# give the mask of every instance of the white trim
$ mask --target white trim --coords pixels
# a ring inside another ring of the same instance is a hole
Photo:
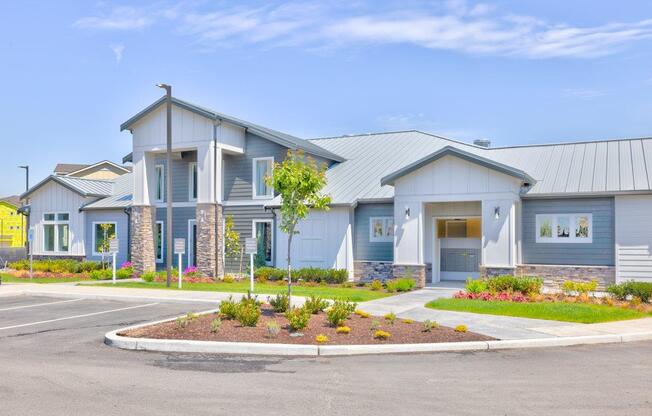
[[[223,207],[224,206],[257,206],[264,207],[265,203],[259,200],[226,200],[222,202]]]
[[[157,241],[156,238],[154,242],[155,246],[155,262],[158,263],[163,263],[165,251],[165,226],[164,221],[158,220],[155,223],[155,227],[157,227],[159,223],[161,226],[161,256],[159,259],[156,255],[157,247]],[[155,238],[156,236],[158,231],[159,230],[155,229]]]
[[[187,234],[188,240],[187,238],[188,246],[188,250],[187,258],[186,267],[195,266],[197,265],[195,264],[191,264],[194,256],[193,238],[190,237],[193,235],[192,228],[194,224],[196,227],[196,219],[189,219],[188,222],[188,236]],[[196,234],[194,237],[196,238]]]
[[[252,237],[256,239],[256,223],[270,223],[270,228],[271,236],[270,234],[271,242],[271,249],[270,260],[265,262],[268,265],[273,265],[274,263],[275,246],[274,239],[274,225],[272,219],[252,219]]]
[[[114,225],[115,233],[115,238],[118,239],[118,231],[117,222],[113,221],[96,221],[92,222],[92,243],[91,241],[92,247],[92,255],[95,256],[100,256],[107,255],[110,253],[106,253],[96,252],[96,225],[101,224],[112,224]]]
[[[373,217],[369,217],[369,241],[373,243],[386,242],[394,242],[395,222],[393,216],[375,216]],[[383,237],[374,237],[373,223],[378,220],[382,221],[383,225]],[[392,228],[394,229],[392,235],[390,236],[385,235],[388,227],[387,221],[392,220]]]
[[[72,176],[73,174],[77,174],[86,170],[88,170],[96,167],[103,164],[108,164],[125,172],[126,173],[127,173],[131,172],[127,169],[110,161],[106,160],[104,160],[85,167],[72,172],[67,173],[63,176]]]
[[[475,239],[479,239],[481,243],[480,256],[479,263],[480,267],[484,266],[483,262],[484,256],[484,240],[485,236],[482,230],[482,222],[483,220],[481,215],[464,215],[460,216],[456,215],[439,215],[437,216],[432,216],[433,243],[432,262],[432,283],[440,282],[442,277],[441,270],[441,246],[440,239],[438,236],[438,220],[453,219],[480,219],[481,234],[480,238],[473,238]]]
[[[165,201],[165,187],[166,189],[165,182],[165,166],[162,164],[155,164],[155,194],[154,198],[155,202],[161,202]],[[159,171],[161,172],[160,175],[161,182],[160,183],[161,188],[160,191],[161,198],[157,198],[159,191]]]
[[[535,214],[535,228],[535,239],[536,243],[547,243],[570,244],[589,244],[593,242],[592,237],[593,227],[592,214],[588,213],[553,213],[549,214]],[[578,237],[575,236],[575,225],[578,217],[587,217],[589,221],[588,237],[584,238]],[[569,222],[569,237],[557,237],[557,231],[558,221],[560,217],[567,217]],[[552,230],[552,237],[540,237],[540,229],[542,222],[546,219],[550,219]]]
[[[172,204],[173,208],[184,207],[196,207],[197,203],[192,201],[188,201],[190,202],[173,202]],[[155,207],[160,208],[166,208],[167,206],[168,205],[164,202],[160,202],[155,204]]]
[[[257,182],[256,167],[258,161],[271,161],[270,169],[273,173],[274,163],[274,156],[268,157],[260,157],[252,159],[252,199],[273,199],[274,195],[273,188],[269,187],[269,190],[272,192],[269,194],[261,195],[257,195],[256,190],[257,192]]]
[[[188,201],[196,201],[197,197],[192,195],[194,185],[195,186],[197,186],[197,193],[199,190],[198,184],[194,184],[193,168],[193,166],[196,173],[198,180],[198,171],[197,162],[192,162],[188,163],[188,186],[189,184],[188,193]]]
[[[70,253],[72,238],[71,239],[70,218],[70,212],[62,211],[52,211],[50,212],[43,212],[41,217],[42,245],[42,252],[46,255],[66,255]],[[45,225],[54,225],[54,250],[50,251],[45,249],[45,243],[46,241],[44,229]],[[59,250],[59,225],[68,225],[68,250]],[[64,214],[68,215],[68,220],[58,220],[57,218],[60,214]],[[54,220],[46,220],[44,216],[50,214],[54,215]]]

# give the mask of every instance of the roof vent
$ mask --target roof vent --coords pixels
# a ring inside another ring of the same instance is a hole
[[[473,141],[473,144],[482,147],[489,148],[491,145],[491,141],[487,139],[477,139]]]

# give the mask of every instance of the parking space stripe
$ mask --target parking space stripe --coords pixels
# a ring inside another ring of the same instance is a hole
[[[35,307],[51,305],[56,304],[66,303],[79,301],[83,300],[82,298],[78,298],[78,299],[67,300],[51,302],[37,304],[25,305],[0,309],[0,312],[5,311],[21,309]]]
[[[149,304],[139,305],[97,312],[66,317],[58,318],[47,320],[16,325],[9,326],[5,327],[1,327],[0,330],[5,330],[18,328],[37,325],[55,322],[74,319],[116,312],[158,305],[160,303],[151,303]]]

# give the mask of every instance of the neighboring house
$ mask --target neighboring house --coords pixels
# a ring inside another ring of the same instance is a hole
[[[112,237],[119,239],[120,247],[117,258],[120,263],[128,259],[129,223],[129,209],[133,184],[129,169],[106,161],[91,165],[68,165],[58,164],[54,174],[46,178],[21,195],[21,199],[26,201],[26,208],[29,215],[29,225],[33,230],[34,239],[31,245],[31,251],[36,258],[69,258],[93,260],[101,260],[103,251],[108,260],[108,240]],[[111,179],[94,179],[98,176],[111,176]]]
[[[26,221],[24,216],[18,212],[21,205],[19,196],[9,196],[11,197],[0,198],[0,248],[9,248],[24,247],[26,237],[25,232]]]
[[[230,214],[242,239],[254,235],[259,238],[259,250],[270,266],[285,267],[287,237],[278,228],[276,195],[262,181],[276,162],[283,160],[288,149],[301,149],[328,167],[326,193],[333,197],[329,212],[313,212],[301,224],[292,249],[296,267],[347,268],[352,279],[384,278],[407,275],[415,277],[420,284],[498,274],[523,274],[544,276],[550,284],[569,278],[597,278],[603,284],[626,279],[652,280],[652,138],[493,148],[484,140],[469,144],[417,131],[398,132],[304,140],[173,98],[172,119],[173,236],[190,242],[183,264],[196,265],[205,274],[217,276],[237,268],[237,262],[223,258],[223,221]],[[131,222],[133,259],[137,271],[150,270],[164,260],[166,116],[163,97],[121,125],[121,129],[132,132],[133,152],[124,160],[133,162],[134,189]]]

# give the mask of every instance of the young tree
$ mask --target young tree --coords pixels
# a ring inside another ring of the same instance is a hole
[[[326,184],[326,164],[318,165],[314,159],[307,155],[301,150],[293,151],[289,150],[285,160],[280,163],[275,163],[271,176],[267,176],[265,180],[268,186],[272,187],[281,197],[281,215],[279,228],[288,235],[287,256],[288,286],[288,294],[291,304],[292,281],[291,270],[291,252],[293,236],[299,232],[295,229],[299,221],[307,217],[310,209],[329,210],[328,204],[332,201],[330,197],[319,193]]]
[[[239,232],[235,231],[234,226],[233,217],[230,215],[225,218],[224,240],[225,252],[226,257],[235,258],[240,252],[240,237]],[[240,268],[242,267],[240,264]]]
[[[115,238],[115,234],[110,234],[112,227],[113,229],[113,224],[107,223],[100,224],[100,228],[102,232],[102,236],[99,245],[101,256],[101,263],[103,268],[106,268],[105,259],[105,253],[109,252],[110,244],[110,240]]]

